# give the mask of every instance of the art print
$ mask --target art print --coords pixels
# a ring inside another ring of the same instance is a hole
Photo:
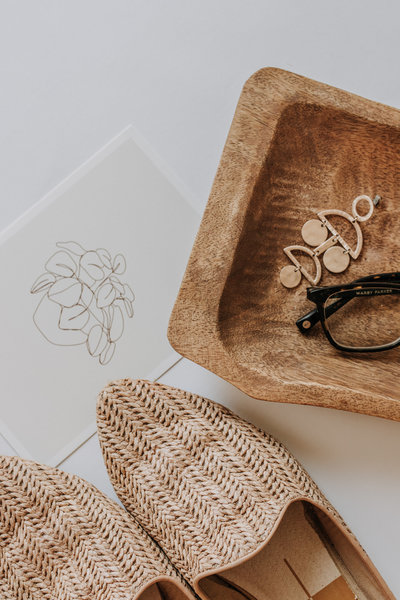
[[[200,217],[175,184],[138,144],[130,129],[116,139],[51,193],[0,237],[0,262],[3,288],[0,321],[2,336],[0,362],[3,385],[0,403],[0,432],[20,455],[50,464],[57,464],[95,431],[95,409],[97,393],[109,380],[127,377],[157,378],[180,358],[168,344],[166,332],[170,313],[177,294]]]

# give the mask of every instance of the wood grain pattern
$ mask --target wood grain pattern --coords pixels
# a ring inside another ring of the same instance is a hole
[[[400,193],[400,111],[278,69],[262,69],[253,75],[244,86],[222,156],[211,193],[171,318],[168,333],[171,344],[180,353],[231,382],[251,396],[265,400],[318,405],[400,420],[400,350],[362,356],[341,354],[330,346],[318,326],[305,337],[295,327],[295,320],[312,307],[304,295],[308,284],[305,280],[294,290],[284,289],[279,280],[279,270],[288,262],[282,251],[285,245],[302,243],[301,226],[321,209],[335,208],[350,212],[353,199],[360,194],[381,195],[382,201],[369,221],[362,224],[364,246],[360,257],[351,263],[346,273],[336,275],[325,270],[320,284],[342,283],[370,273],[400,270],[399,248],[400,226],[398,201]],[[354,245],[349,225],[346,241]]]

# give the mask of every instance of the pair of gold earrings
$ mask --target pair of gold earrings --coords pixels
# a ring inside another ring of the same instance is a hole
[[[303,275],[312,285],[317,285],[321,279],[322,269],[319,257],[322,256],[323,263],[327,270],[333,273],[340,273],[346,270],[350,263],[350,258],[357,259],[360,254],[363,243],[362,231],[359,223],[370,219],[381,198],[378,194],[373,200],[368,195],[360,195],[353,200],[352,207],[352,214],[338,209],[330,209],[319,211],[317,215],[318,219],[311,219],[304,224],[300,233],[305,243],[312,247],[297,245],[286,246],[283,250],[292,263],[282,268],[280,272],[280,281],[286,288],[294,288],[299,284]],[[357,241],[355,249],[351,248],[328,219],[327,216],[337,216],[342,217],[352,224],[356,231]],[[293,251],[305,253],[313,259],[315,267],[315,272],[314,276],[302,265],[293,253]],[[358,204],[363,201],[368,203],[368,212],[362,216],[358,211]]]

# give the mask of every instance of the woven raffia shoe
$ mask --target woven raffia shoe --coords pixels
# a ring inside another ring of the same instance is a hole
[[[0,457],[0,600],[194,600],[194,596],[160,549],[125,511],[84,480],[51,468],[13,457]]]
[[[115,489],[126,508],[158,543],[185,578],[202,598],[210,600],[388,600],[394,597],[355,538],[306,472],[279,442],[223,407],[201,397],[166,386],[143,381],[121,380],[111,384],[101,393],[98,403],[98,430],[106,465]]]

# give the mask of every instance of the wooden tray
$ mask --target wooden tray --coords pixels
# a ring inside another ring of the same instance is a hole
[[[265,400],[318,405],[400,420],[400,348],[387,352],[363,355],[342,354],[329,345],[319,326],[305,337],[295,327],[295,320],[313,307],[305,298],[306,280],[293,290],[283,288],[279,280],[280,268],[289,262],[283,253],[284,246],[301,242],[300,227],[320,209],[336,208],[351,212],[352,199],[361,194],[382,195],[382,202],[368,222],[362,223],[364,246],[360,257],[342,275],[329,274],[324,268],[321,284],[342,283],[371,273],[400,270],[399,246],[400,234],[399,204],[400,186],[400,111],[279,69],[261,69],[249,79],[242,92],[200,228],[169,325],[169,340],[178,352],[226,379],[251,396]]]

